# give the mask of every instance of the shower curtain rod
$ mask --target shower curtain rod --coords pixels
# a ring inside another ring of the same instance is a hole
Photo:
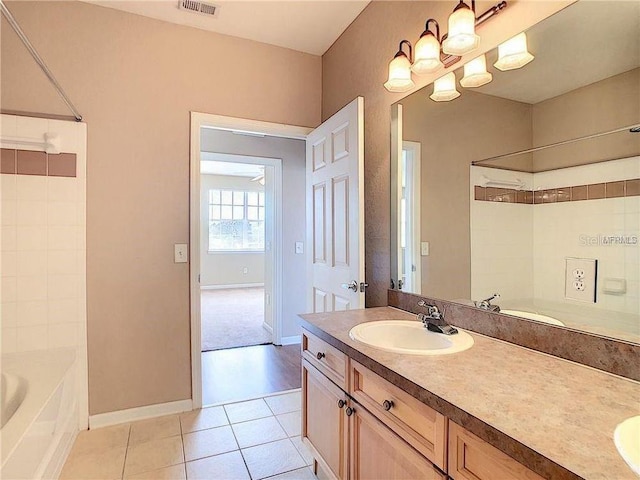
[[[64,102],[71,111],[76,121],[82,121],[82,117],[55,78],[53,74],[46,65],[44,61],[35,49],[15,19],[2,0],[0,0],[0,9],[12,28],[18,36],[33,58],[40,67],[43,72],[58,92]]]

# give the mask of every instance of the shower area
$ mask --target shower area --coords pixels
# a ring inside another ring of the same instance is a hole
[[[87,428],[88,418],[86,328],[86,270],[85,233],[86,123],[2,114],[0,123],[1,157],[0,208],[1,280],[0,311],[2,342],[1,367],[1,478],[19,479],[56,478],[79,430]]]
[[[0,325],[1,339],[0,362],[0,437],[1,453],[0,478],[23,479],[57,478],[79,431],[88,428],[86,268],[86,173],[87,129],[82,117],[33,46],[5,4],[0,1],[2,15],[71,113],[70,117],[27,112],[3,112],[0,116]]]

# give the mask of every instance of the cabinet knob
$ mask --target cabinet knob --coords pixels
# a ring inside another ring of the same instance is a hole
[[[319,352],[318,352],[316,356],[318,360],[320,360],[326,356],[325,353]]]
[[[346,404],[346,403],[343,399],[339,399],[338,402],[338,406],[340,409],[343,408]]]
[[[391,400],[384,400],[383,404],[382,405],[385,411],[389,411],[394,405],[394,402]]]
[[[346,414],[349,418],[354,412],[355,414],[355,410],[351,407],[347,407],[345,411]]]

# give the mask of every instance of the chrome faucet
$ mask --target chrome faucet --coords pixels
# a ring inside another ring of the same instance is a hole
[[[479,301],[474,302],[475,306],[484,310],[497,313],[500,312],[500,306],[491,304],[491,301],[497,298],[500,298],[500,296],[497,292],[490,297],[486,299]]]
[[[457,334],[458,330],[454,327],[447,324],[444,320],[444,316],[442,312],[440,312],[437,306],[427,304],[424,300],[420,300],[416,306],[427,308],[427,313],[418,313],[417,317],[429,331],[449,335]]]

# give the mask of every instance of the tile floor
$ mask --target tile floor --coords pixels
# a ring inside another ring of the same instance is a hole
[[[80,433],[64,466],[60,480],[93,480],[138,479],[169,480],[201,479],[206,480],[264,479],[275,480],[316,480],[310,466],[314,460],[300,438],[301,392],[297,390],[253,400],[210,407],[201,410],[86,431]]]

